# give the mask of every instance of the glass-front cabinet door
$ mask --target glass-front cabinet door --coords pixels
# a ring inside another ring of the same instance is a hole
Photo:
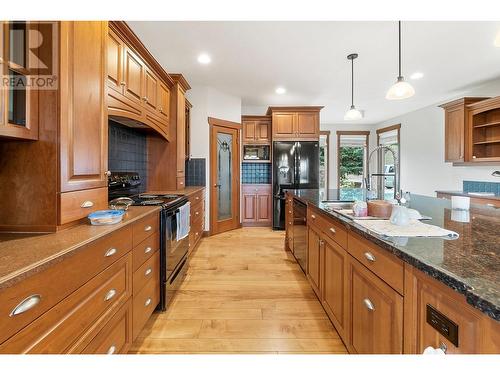
[[[13,21],[2,23],[0,30],[1,45],[0,50],[0,69],[2,77],[2,81],[0,96],[0,136],[34,140],[38,139],[38,97],[37,74],[40,61],[40,47],[43,43],[42,37],[38,30],[37,24],[33,22]]]

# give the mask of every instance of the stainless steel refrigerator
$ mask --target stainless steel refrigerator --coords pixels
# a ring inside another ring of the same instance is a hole
[[[281,141],[277,142],[273,142],[273,229],[284,229],[285,211],[285,205],[284,190],[289,189],[318,189],[319,185],[319,142],[313,141],[293,142],[295,141]]]

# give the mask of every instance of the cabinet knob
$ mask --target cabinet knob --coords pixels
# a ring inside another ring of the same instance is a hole
[[[127,82],[124,81],[120,82],[121,87],[122,86],[125,86],[127,84],[125,83]]]
[[[111,176],[111,171],[107,170],[109,171],[106,171],[105,170],[104,175],[108,177]]]
[[[108,355],[114,354],[116,350],[116,346],[114,344],[112,345],[111,345],[107,352]]]
[[[35,294],[26,298],[22,301],[13,309],[9,315],[11,317],[21,314],[31,309],[37,305],[41,300],[41,295],[37,294]]]
[[[314,221],[316,218],[317,217],[313,214],[312,213],[311,217]]]
[[[367,260],[371,262],[375,262],[376,261],[376,257],[370,252],[365,252],[364,255]]]
[[[363,302],[365,306],[368,310],[373,311],[375,310],[375,308],[372,302],[367,298],[366,297],[363,301]]]
[[[147,101],[147,97],[143,96],[145,97],[142,97],[143,102],[144,101]]]
[[[115,253],[116,255],[117,249],[115,248],[111,248],[107,250],[105,254],[105,257],[109,257],[114,255]]]
[[[88,200],[86,201],[85,201],[81,204],[81,208],[90,208],[94,206],[94,203],[92,201]]]
[[[107,301],[111,300],[116,294],[116,289],[112,289],[108,291],[105,296],[104,300]]]

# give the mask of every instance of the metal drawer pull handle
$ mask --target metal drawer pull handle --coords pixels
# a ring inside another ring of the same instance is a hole
[[[145,248],[144,253],[146,254],[152,251],[152,248],[148,246],[148,247]]]
[[[105,254],[105,257],[109,257],[115,254],[116,254],[117,250],[116,248],[111,248],[107,250]]]
[[[31,309],[37,305],[40,301],[42,296],[38,294],[34,294],[26,298],[22,301],[13,309],[9,315],[11,317],[21,314]]]
[[[145,271],[145,276],[149,276],[147,275],[151,274],[152,270],[153,269],[149,268]]]
[[[315,215],[311,215],[311,217],[313,220],[317,218],[316,217]]]
[[[116,294],[116,289],[112,289],[108,291],[106,295],[104,300],[107,301],[108,301],[113,298]]]
[[[92,201],[86,200],[88,201],[84,201],[81,205],[81,208],[89,208],[94,206],[94,203]]]
[[[127,84],[125,83],[127,82],[123,81],[119,83],[121,84],[120,85],[124,86]]]
[[[376,261],[376,257],[370,252],[365,252],[364,255],[367,260],[371,262],[375,262]]]
[[[368,310],[373,311],[375,310],[375,308],[372,302],[367,298],[366,297],[363,301],[363,302]]]
[[[199,200],[199,197],[198,196],[194,199]]]
[[[198,215],[200,213],[197,211],[196,210],[195,215]]]
[[[152,230],[152,226],[149,225],[145,227],[144,230],[145,231],[147,232]]]
[[[114,354],[116,350],[116,346],[114,345],[110,346],[110,347],[107,352],[108,355]]]
[[[336,234],[336,232],[335,228],[332,227],[330,228],[329,229],[332,234]]]
[[[152,301],[151,297],[150,299],[149,297],[145,302],[144,306],[146,306],[146,307],[150,305]]]

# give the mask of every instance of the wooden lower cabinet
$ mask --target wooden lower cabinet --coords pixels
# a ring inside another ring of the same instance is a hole
[[[323,274],[322,293],[321,301],[326,312],[333,323],[339,334],[345,341],[349,341],[349,324],[350,320],[349,315],[349,296],[347,283],[348,261],[349,255],[342,247],[335,242],[327,238],[324,238],[322,270]]]
[[[285,196],[285,248],[293,253],[294,252],[293,247],[293,199],[291,195],[287,193]]]
[[[321,265],[321,255],[323,247],[324,242],[321,238],[319,232],[318,232],[310,226],[308,229],[308,241],[307,264],[307,276],[316,295],[321,299],[321,278],[322,274]]]
[[[205,205],[205,189],[202,189],[193,193],[188,197],[191,205],[190,229],[189,238],[189,255],[194,250],[199,243],[203,235],[205,224],[205,214],[206,210]]]
[[[243,225],[254,226],[270,226],[272,223],[272,202],[271,185],[265,184],[242,184],[242,212],[241,216]]]
[[[350,256],[349,267],[349,273],[352,327],[351,340],[351,346],[358,354],[403,354],[403,297],[356,260]]]

